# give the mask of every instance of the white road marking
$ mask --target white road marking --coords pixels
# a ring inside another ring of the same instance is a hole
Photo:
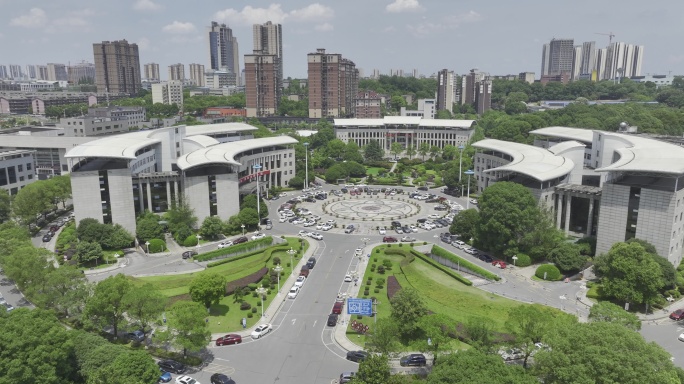
[[[292,319],[292,324],[294,327],[296,320],[296,319]]]
[[[315,327],[317,323],[317,320],[315,320],[313,324],[313,327]]]

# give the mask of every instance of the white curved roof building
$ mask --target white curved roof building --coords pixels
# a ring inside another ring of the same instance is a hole
[[[137,214],[147,210],[163,214],[177,199],[186,199],[195,212],[200,224],[207,216],[219,216],[224,220],[239,212],[239,191],[250,193],[255,190],[257,177],[261,191],[276,186],[286,186],[294,175],[295,163],[293,146],[298,141],[288,136],[254,139],[251,133],[258,128],[242,123],[227,123],[214,125],[180,126],[109,136],[79,145],[65,153],[70,167],[76,220],[90,217],[105,223],[119,223],[131,233],[135,233],[135,219]],[[260,165],[261,169],[257,174],[253,165]]]
[[[488,139],[472,144],[478,151],[474,159],[474,168],[477,187],[473,190],[480,192],[493,183],[501,181],[511,181],[527,186],[540,202],[555,211],[557,226],[576,236],[591,235],[597,236],[597,253],[607,252],[614,243],[634,238],[646,240],[653,244],[661,255],[676,265],[681,261],[684,244],[684,147],[640,135],[564,127],[549,127],[530,131],[535,138],[534,145]]]

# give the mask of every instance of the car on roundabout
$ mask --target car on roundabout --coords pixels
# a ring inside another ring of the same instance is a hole
[[[302,237],[307,236],[309,236],[310,232],[305,230],[300,230],[298,233],[298,235]]]
[[[227,334],[227,335],[217,338],[215,345],[218,346],[230,345],[237,344],[241,344],[242,342],[242,336],[238,334]]]
[[[287,297],[289,299],[295,299],[297,296],[300,290],[300,287],[298,286],[293,286],[289,291]]]
[[[323,236],[319,233],[315,232],[311,232],[309,235],[309,237],[313,238],[320,241],[321,240],[323,240]]]
[[[268,323],[264,323],[259,325],[252,331],[250,335],[252,339],[258,339],[266,335],[271,332],[272,328],[272,325]]]
[[[236,384],[236,382],[232,379],[224,374],[218,373],[216,373],[211,376],[210,380],[211,384]]]
[[[359,350],[355,351],[348,351],[346,355],[346,359],[350,361],[359,363],[365,360],[369,357],[369,353],[365,351]]]

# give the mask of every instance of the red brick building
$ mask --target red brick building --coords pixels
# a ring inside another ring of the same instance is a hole
[[[210,107],[205,109],[203,116],[205,118],[230,117],[236,116],[241,117],[246,117],[246,109],[242,108],[226,107]]]

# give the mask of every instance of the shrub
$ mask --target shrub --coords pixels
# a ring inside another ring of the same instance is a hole
[[[391,269],[392,265],[392,264],[391,260],[387,259],[384,259],[383,262],[383,266],[387,269]]]
[[[182,244],[183,246],[188,247],[192,247],[197,245],[198,244],[198,240],[196,236],[197,235],[189,235],[189,236],[185,238]]]
[[[158,239],[153,239],[149,240],[149,253],[155,253],[162,252],[168,249],[164,240]]]
[[[368,280],[366,283],[366,285],[369,285],[369,287],[372,283],[372,281]]]
[[[281,259],[278,257],[273,257],[272,260],[273,265],[277,265],[281,263]]]
[[[256,307],[252,307],[251,309],[251,313],[255,313],[257,312],[257,308]]]
[[[251,283],[247,285],[248,289],[252,291],[255,291],[258,287],[259,286],[255,283]]]
[[[253,318],[253,313],[251,312],[250,311],[247,315],[248,318]],[[254,309],[256,309],[255,307]]]
[[[252,308],[251,304],[245,301],[243,301],[240,305],[240,310],[248,310]]]
[[[270,277],[266,277],[266,278],[261,280],[261,285],[265,288],[270,288],[271,284]]]
[[[551,281],[556,281],[561,278],[561,274],[559,270],[555,265],[551,264],[545,264],[540,266],[536,269],[535,276],[543,280],[546,273],[546,280]]]
[[[386,273],[385,272],[385,270],[384,266],[381,266],[377,267],[377,273],[382,274]]]
[[[529,255],[522,253],[518,253],[516,254],[517,258],[515,265],[518,267],[526,267],[531,265],[532,261]]]
[[[379,288],[375,288],[374,291],[374,293],[379,293],[380,291],[380,289]]]
[[[256,305],[259,307],[263,306],[262,305],[262,302],[261,301],[257,301]]]

